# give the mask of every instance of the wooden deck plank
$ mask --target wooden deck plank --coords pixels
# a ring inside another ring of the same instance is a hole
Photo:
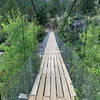
[[[60,58],[62,65],[62,67],[64,71],[65,76],[68,86],[71,97],[72,100],[74,100],[74,98],[76,95],[76,93],[75,93],[73,85],[68,72],[65,65],[63,60],[60,54]]]
[[[46,80],[45,91],[44,96],[50,96],[50,70],[51,58],[51,54],[49,53],[48,65],[47,72],[47,76]]]
[[[60,64],[59,56],[57,54],[57,59],[58,67],[60,74],[60,75],[64,75],[64,74],[61,63]]]
[[[51,58],[51,54],[49,52],[49,56],[48,63],[47,74],[50,74],[50,70]]]
[[[64,95],[65,100],[71,100],[70,96],[66,82],[65,77],[63,76],[61,76],[62,83]]]
[[[59,98],[56,100],[64,100],[64,98]]]
[[[44,66],[43,70],[43,74],[46,74],[47,72],[48,61],[49,55],[48,57],[48,53],[47,53]]]
[[[55,61],[55,72],[56,76],[59,76],[60,78],[60,74],[58,69],[57,58],[56,56],[58,55],[56,53],[54,57]]]
[[[55,75],[51,75],[51,93],[50,100],[56,100],[56,84],[55,79]]]
[[[59,97],[63,97],[63,94],[61,82],[58,69],[57,63],[56,54],[54,58],[55,58],[55,63],[56,75],[56,80],[57,92],[57,96]]]
[[[45,87],[45,91],[44,96],[50,96],[50,74],[47,74],[46,83]]]
[[[35,100],[36,97],[34,96],[30,96],[30,99],[28,100]]]
[[[44,65],[45,61],[44,63],[46,57],[44,56],[40,67],[40,71],[36,78],[35,82],[32,89],[31,95],[36,95],[37,93],[37,92],[39,85],[40,80],[42,73],[42,72]]]
[[[62,68],[62,64],[60,62],[60,58],[61,57],[57,56],[58,66],[60,72],[62,84],[64,96],[65,100],[71,100],[69,91],[67,85],[66,78],[65,80],[65,75],[62,73],[64,73]],[[58,55],[58,54],[57,53],[57,55]]]
[[[43,98],[44,86],[45,80],[45,76],[47,75],[43,74],[42,75],[39,87],[37,95],[36,100],[42,100]]]
[[[29,100],[75,100],[74,97],[75,95],[76,97],[76,93],[75,93],[73,85],[68,72],[61,55],[57,44],[56,41],[54,34],[54,32],[51,32],[49,36],[47,44],[43,58],[40,68],[40,70],[38,74],[34,84],[33,87],[32,92],[31,92]]]
[[[51,63],[50,67],[51,65],[51,74],[55,74],[54,63],[54,53],[52,51]]]
[[[61,83],[60,77],[57,77],[56,75],[56,79],[57,89],[57,96],[59,97],[63,97],[63,95]]]
[[[41,74],[38,74],[35,81],[34,85],[32,89],[31,95],[36,95],[37,93],[38,88],[40,80]]]
[[[43,100],[50,100],[50,98],[48,97],[43,97]]]

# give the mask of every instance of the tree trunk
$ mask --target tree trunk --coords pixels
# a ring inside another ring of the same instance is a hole
[[[0,100],[2,100],[1,96],[1,92],[0,95]]]

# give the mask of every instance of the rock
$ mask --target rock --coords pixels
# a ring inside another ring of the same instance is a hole
[[[28,95],[26,94],[21,94],[18,96],[18,100],[28,100]]]
[[[0,57],[3,53],[4,52],[0,52]]]

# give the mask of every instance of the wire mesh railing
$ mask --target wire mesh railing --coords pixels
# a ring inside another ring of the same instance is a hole
[[[45,37],[43,42],[39,44],[39,48],[36,48],[32,54],[27,60],[22,67],[12,78],[4,87],[0,88],[0,93],[1,97],[0,100],[24,100],[22,99],[28,100],[30,93],[32,89],[33,85],[35,81],[35,79],[38,73],[40,66],[41,61],[45,50],[48,39],[50,32],[47,33],[49,34]]]
[[[100,98],[100,80],[99,76],[95,74],[95,73],[91,71],[91,68],[90,68],[84,63],[83,62],[77,54],[77,52],[76,52],[74,47],[72,46],[68,47],[67,48],[68,44],[64,43],[63,42],[56,34],[56,39],[58,46],[59,47],[63,58],[70,75],[72,81],[79,100],[99,100]]]
[[[71,64],[72,62],[72,67],[70,69],[71,73],[70,71],[71,74],[70,74],[72,78],[73,83],[75,87],[79,98],[83,100],[83,99],[90,100],[99,100],[98,98],[100,94],[99,95],[100,87],[100,80],[98,75],[97,77],[95,73],[91,71],[91,68],[90,68],[84,63],[83,62],[78,56],[78,59],[76,59],[77,54],[75,54],[74,52],[72,61]]]
[[[23,96],[27,95],[26,97],[27,99],[29,95],[32,88],[32,86],[35,80],[35,78],[37,74],[39,67],[40,62],[39,58],[35,56],[33,56],[29,57],[29,58],[22,67],[19,72],[17,72],[7,84],[1,89],[0,89],[2,100],[17,100],[24,97],[20,97],[21,94],[25,95]],[[26,69],[26,73],[25,71]]]

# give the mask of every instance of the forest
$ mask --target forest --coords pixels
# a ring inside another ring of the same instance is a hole
[[[41,61],[41,57],[39,57],[39,48],[41,44],[45,39],[45,38],[48,34],[49,33],[45,30],[54,30],[55,32],[62,41],[65,47],[60,49],[62,49],[63,53],[62,52],[63,59],[65,55],[67,56],[68,51],[64,51],[63,49],[66,48],[70,49],[71,53],[68,57],[70,58],[68,60],[64,58],[64,62],[67,63],[68,67],[68,71],[72,80],[78,100],[100,100],[100,45],[100,0],[0,0],[0,100],[17,100],[15,99],[1,99],[1,97],[6,95],[4,94],[8,92],[7,90],[7,92],[3,91],[5,87],[10,85],[9,83],[13,76],[16,76],[16,73],[20,72],[21,73],[23,67],[31,56],[33,57],[32,60],[34,59],[34,64],[37,68],[33,68],[36,75],[39,70],[40,62]],[[29,92],[32,87],[29,84]],[[27,83],[29,81],[26,81],[26,85]],[[28,76],[28,71],[27,74]],[[15,87],[15,82],[14,85]]]

